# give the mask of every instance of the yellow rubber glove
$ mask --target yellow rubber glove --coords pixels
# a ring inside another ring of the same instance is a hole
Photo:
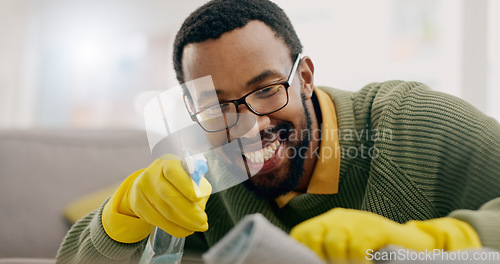
[[[354,260],[358,262],[370,262],[366,259],[368,250],[376,251],[390,244],[400,246],[418,251],[433,250],[433,249],[454,250],[469,248],[477,248],[482,245],[476,232],[469,224],[454,218],[440,218],[424,221],[410,221],[404,224],[400,224],[382,216],[369,212],[350,209],[336,208],[308,220],[291,229],[290,236],[309,247],[325,260],[335,261]]]
[[[104,207],[102,217],[102,224],[107,234],[115,240],[124,243],[134,243],[146,238],[152,230],[153,226],[157,226],[175,237],[185,237],[197,231],[206,231],[208,227],[207,216],[204,210],[211,191],[211,185],[203,176],[198,187],[186,172],[175,155],[165,155],[155,161],[147,168],[134,173],[125,180]]]

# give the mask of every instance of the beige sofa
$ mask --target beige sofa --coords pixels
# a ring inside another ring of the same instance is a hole
[[[32,258],[31,263],[50,263],[55,256],[62,240],[70,226],[63,216],[63,212],[67,205],[81,197],[94,191],[120,182],[132,172],[149,164],[153,159],[150,153],[145,131],[107,130],[0,130],[0,263],[20,263],[25,260],[15,260],[11,258]]]

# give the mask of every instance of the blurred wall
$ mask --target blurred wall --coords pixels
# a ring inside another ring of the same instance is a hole
[[[58,127],[63,128],[143,128],[142,107],[154,91],[167,89],[177,84],[171,63],[172,41],[184,18],[206,0],[186,0],[182,1],[150,0],[139,1],[131,0],[1,0],[0,5],[0,128]],[[295,1],[275,0],[289,15],[305,47],[305,54],[312,58],[316,65],[315,80],[317,85],[327,85],[349,90],[357,90],[367,83],[392,79],[414,80],[426,83],[434,89],[462,97],[490,115],[500,119],[499,103],[500,99],[500,55],[498,47],[500,43],[499,0],[323,0]]]
[[[8,127],[29,126],[33,125],[34,117],[34,107],[36,103],[36,96],[32,93],[36,91],[37,85],[38,55],[36,41],[39,32],[37,25],[36,17],[38,13],[36,9],[36,2],[28,0],[2,0],[0,3],[0,127]]]

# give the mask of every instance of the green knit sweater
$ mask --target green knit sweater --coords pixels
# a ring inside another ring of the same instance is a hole
[[[484,246],[500,249],[500,125],[495,119],[486,116],[469,104],[455,97],[430,90],[425,85],[413,82],[390,81],[383,83],[373,83],[354,93],[328,88],[320,88],[331,96],[336,108],[342,153],[340,171],[339,193],[330,195],[304,194],[295,197],[281,209],[273,202],[255,199],[252,193],[239,185],[213,195],[209,199],[206,210],[209,222],[209,230],[203,233],[196,233],[187,239],[187,247],[197,247],[203,250],[215,243],[246,215],[260,212],[275,225],[288,232],[295,225],[336,207],[352,208],[374,212],[401,223],[414,219],[423,220],[447,216],[455,217],[471,224],[478,233]],[[145,244],[145,240],[134,244],[125,244],[114,241],[103,230],[100,218],[102,208],[85,217],[74,225],[63,242],[57,257],[58,263],[137,263]]]

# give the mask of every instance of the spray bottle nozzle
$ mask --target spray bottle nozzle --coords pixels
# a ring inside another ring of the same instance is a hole
[[[197,154],[191,155],[189,151],[186,151],[185,154],[184,159],[182,163],[183,167],[188,174],[190,175],[191,179],[195,182],[197,186],[199,186],[202,176],[208,172],[208,168],[207,161],[203,154],[199,153]]]

